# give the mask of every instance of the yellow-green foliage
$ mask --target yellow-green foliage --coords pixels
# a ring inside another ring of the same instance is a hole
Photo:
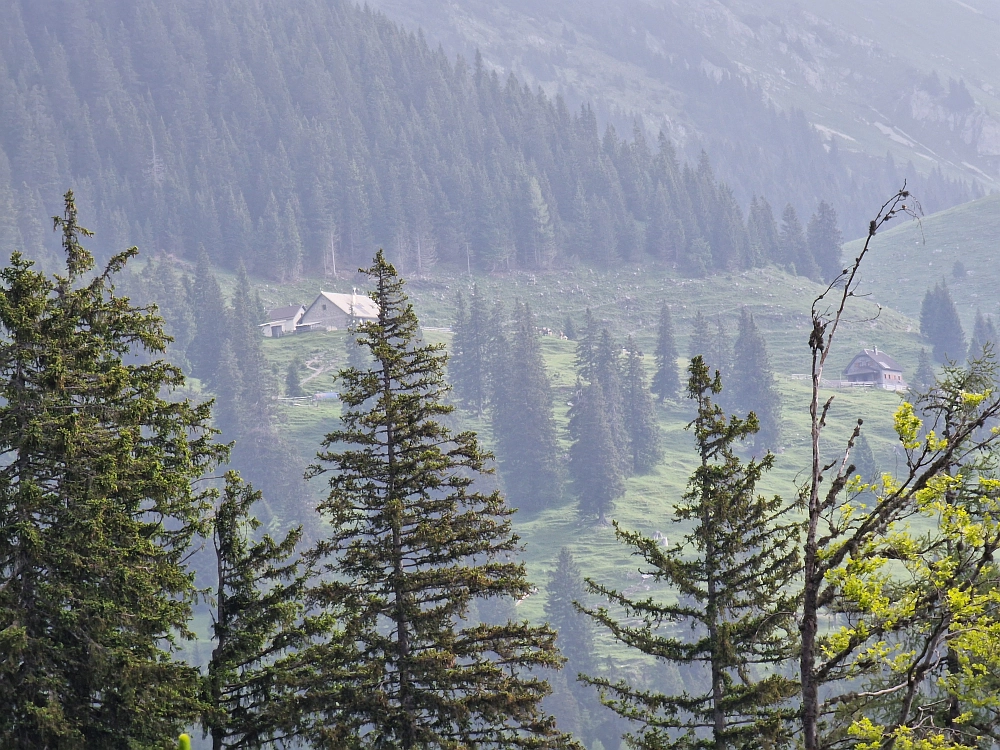
[[[188,734],[184,733],[179,736],[178,746],[178,750],[191,750],[190,738]]]

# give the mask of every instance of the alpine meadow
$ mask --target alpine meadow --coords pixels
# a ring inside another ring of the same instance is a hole
[[[1000,54],[1000,13],[990,0],[915,0],[903,9],[848,0],[806,6],[786,0],[456,0],[208,0],[3,0],[0,34],[0,619],[0,748],[42,750],[1000,750]]]

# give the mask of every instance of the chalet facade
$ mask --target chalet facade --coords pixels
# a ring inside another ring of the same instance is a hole
[[[268,322],[258,325],[264,337],[277,337],[293,333],[305,310],[304,305],[290,305],[272,310],[268,313]]]
[[[908,386],[904,379],[900,365],[889,355],[875,347],[873,350],[866,349],[854,357],[843,373],[845,379],[849,385],[866,386],[895,391],[906,390]]]
[[[355,293],[347,294],[321,292],[318,296],[306,309],[295,328],[296,333],[315,331],[321,331],[345,329],[357,321],[370,321],[377,320],[379,313],[378,305],[365,295]]]

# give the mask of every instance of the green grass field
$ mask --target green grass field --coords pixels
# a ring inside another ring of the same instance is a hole
[[[791,377],[808,372],[807,327],[809,305],[821,289],[813,283],[770,269],[699,280],[673,280],[663,271],[634,268],[611,273],[580,271],[498,277],[441,276],[411,282],[407,287],[422,322],[430,328],[447,327],[453,321],[455,292],[468,290],[474,280],[487,298],[530,303],[541,325],[560,330],[567,315],[579,326],[588,307],[622,339],[629,334],[651,355],[657,310],[663,300],[671,304],[682,357],[687,355],[690,324],[698,310],[715,320],[720,316],[732,329],[741,306],[749,307],[767,337],[770,354],[784,402],[782,449],[763,490],[792,498],[808,464],[808,381]],[[518,605],[518,612],[533,620],[542,619],[545,581],[561,546],[570,547],[587,576],[638,592],[647,586],[625,548],[616,543],[612,528],[578,520],[574,500],[568,493],[563,504],[532,517],[516,517],[515,527],[522,540],[530,577],[540,590]],[[657,409],[666,447],[665,460],[654,473],[629,479],[627,492],[611,515],[625,527],[674,538],[685,532],[671,521],[671,507],[680,497],[695,461],[692,439],[683,428],[693,413],[687,402],[669,402]],[[841,369],[862,346],[877,345],[893,354],[912,372],[920,342],[913,320],[887,309],[873,319],[874,306],[862,300],[842,334],[827,377],[838,378]],[[894,458],[890,418],[900,399],[893,392],[838,391],[831,417],[831,447],[844,439],[859,415],[867,421],[870,441],[883,468],[892,469]],[[346,360],[344,332],[328,332],[264,340],[264,351],[280,374],[294,358],[323,371],[303,383],[308,393],[335,390],[334,373]],[[287,432],[294,450],[307,460],[315,454],[323,435],[335,425],[339,409],[336,401],[281,402]],[[542,336],[542,348],[555,394],[555,406],[565,449],[569,447],[565,432],[568,394],[576,379],[573,364],[576,344],[556,336]],[[479,431],[486,446],[491,445],[488,424],[459,413],[461,425]],[[448,343],[448,331],[425,331],[427,341]],[[313,480],[317,496],[323,491],[322,480]]]

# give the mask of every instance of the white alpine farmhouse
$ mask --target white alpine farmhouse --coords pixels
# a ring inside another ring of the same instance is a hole
[[[901,366],[889,355],[876,347],[872,350],[865,349],[854,357],[842,374],[850,385],[866,386],[895,391],[901,391],[906,390],[908,386],[903,377]]]
[[[295,329],[295,333],[344,329],[357,321],[372,321],[377,320],[379,313],[378,305],[366,295],[360,294],[355,290],[350,294],[330,293],[321,291],[316,300],[307,307]]]

